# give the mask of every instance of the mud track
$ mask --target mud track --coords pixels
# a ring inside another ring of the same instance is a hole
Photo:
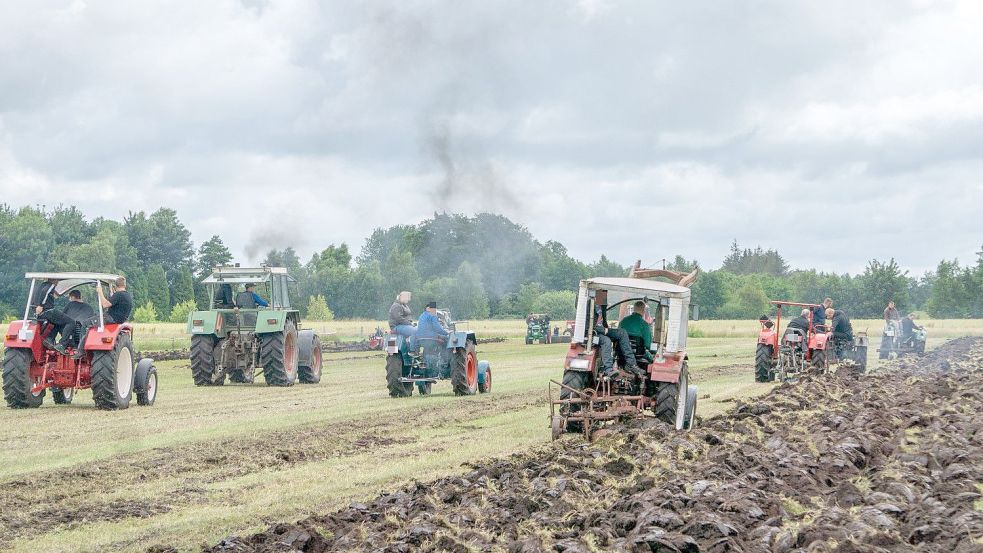
[[[658,422],[642,422],[589,446],[575,436],[531,453],[472,467],[466,474],[424,483],[418,481],[397,492],[328,515],[276,526],[248,538],[229,537],[211,548],[211,552],[322,551],[533,551],[787,552],[849,552],[940,551],[960,553],[983,550],[983,338],[958,339],[919,359],[902,361],[877,374],[857,379],[844,373],[781,386],[765,396],[706,422],[690,434],[677,434]]]

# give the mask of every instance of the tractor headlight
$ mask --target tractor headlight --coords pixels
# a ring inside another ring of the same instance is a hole
[[[572,369],[581,369],[585,370],[589,368],[589,364],[587,359],[581,358],[570,359],[569,366]]]

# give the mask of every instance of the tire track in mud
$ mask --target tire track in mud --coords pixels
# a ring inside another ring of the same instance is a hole
[[[779,386],[765,396],[742,404],[685,435],[650,420],[623,427],[621,432],[591,445],[573,437],[532,452],[475,466],[465,474],[410,485],[369,502],[293,524],[278,524],[247,538],[229,537],[209,549],[213,552],[321,551],[559,551],[577,553],[592,551],[729,552],[850,552],[939,551],[965,553],[983,551],[983,338],[957,339],[918,359],[906,359],[873,375],[857,378],[844,372]]]
[[[205,485],[239,477],[265,470],[334,458],[343,458],[414,442],[402,427],[392,425],[392,412],[370,415],[357,421],[349,420],[324,424],[310,424],[280,431],[266,432],[246,438],[227,438],[215,441],[203,441],[115,456],[60,469],[11,478],[0,483],[0,549],[18,538],[37,534],[39,528],[49,531],[129,518],[148,518],[206,499]],[[407,404],[400,416],[426,415],[429,428],[446,427],[502,410],[517,410],[541,404],[541,400],[520,394],[498,395],[481,402],[460,401],[438,407]],[[128,491],[133,492],[159,478],[177,478],[180,483],[161,497],[150,500],[126,498]],[[89,490],[114,490],[101,498]]]

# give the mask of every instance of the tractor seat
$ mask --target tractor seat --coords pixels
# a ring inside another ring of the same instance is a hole
[[[648,359],[649,353],[646,349],[643,340],[639,337],[633,336],[629,336],[629,341],[631,345],[633,353],[636,359],[637,364],[643,368],[648,367]]]

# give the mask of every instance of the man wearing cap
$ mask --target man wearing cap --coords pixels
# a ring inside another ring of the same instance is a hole
[[[416,339],[418,342],[422,340],[433,340],[439,337],[446,337],[449,333],[443,326],[436,314],[437,306],[437,302],[429,302],[425,310],[419,318],[416,331]]]
[[[255,291],[255,283],[246,283],[244,291],[239,293],[236,299],[236,303],[237,307],[245,309],[253,309],[259,306],[264,307],[269,307],[269,304],[258,295]]]

